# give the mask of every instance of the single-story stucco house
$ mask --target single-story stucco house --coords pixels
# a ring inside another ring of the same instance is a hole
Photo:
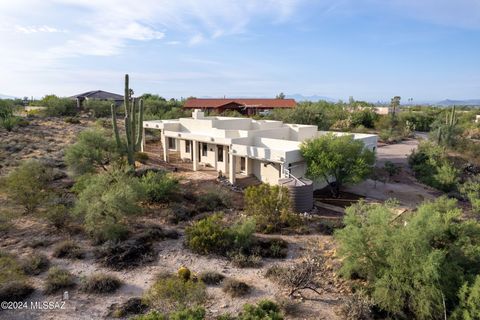
[[[213,112],[221,113],[225,111],[233,110],[245,115],[253,115],[268,111],[275,109],[290,109],[296,107],[296,101],[293,99],[285,99],[253,98],[190,98],[185,101],[184,106],[185,109],[199,109],[208,113]]]
[[[280,121],[266,120],[255,120],[250,118],[218,117],[205,116],[201,110],[194,110],[191,118],[183,118],[172,120],[155,120],[142,122],[144,129],[160,130],[164,161],[169,162],[169,155],[173,152],[179,155],[181,159],[191,162],[194,171],[200,170],[202,166],[209,166],[228,177],[229,181],[234,184],[238,176],[253,176],[262,182],[275,185],[279,183],[279,179],[292,177],[299,178],[304,177],[306,172],[306,164],[300,153],[300,146],[303,141],[326,134],[326,131],[318,131],[318,127],[314,125],[287,124]],[[370,134],[355,134],[354,138],[364,142],[366,148],[376,150],[378,136]],[[336,135],[351,134],[335,132]],[[326,185],[317,185],[317,189]],[[142,152],[144,147],[142,142]]]
[[[75,95],[69,98],[77,101],[77,106],[80,110],[81,109],[84,101],[92,100],[109,101],[113,101],[117,106],[123,103],[124,99],[124,96],[122,95],[117,94],[100,90],[93,90],[95,91],[90,91]]]

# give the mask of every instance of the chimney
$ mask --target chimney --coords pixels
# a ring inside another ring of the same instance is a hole
[[[195,119],[200,119],[204,118],[204,112],[201,111],[201,109],[195,109],[192,113],[192,118]]]

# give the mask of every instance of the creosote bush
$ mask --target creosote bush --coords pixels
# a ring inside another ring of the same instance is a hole
[[[28,275],[38,275],[47,270],[50,264],[50,262],[46,256],[42,254],[38,253],[33,253],[27,257],[22,260],[21,265],[24,272]]]
[[[38,160],[25,160],[20,166],[16,168],[0,181],[0,186],[2,189],[8,196],[10,200],[24,207],[25,213],[33,213],[43,202],[49,195],[49,187],[48,185],[51,179],[51,170]]]
[[[12,255],[0,251],[0,301],[19,301],[23,300],[31,294],[35,290],[28,282],[21,265]]]
[[[188,247],[195,252],[202,254],[208,254],[213,253],[225,255],[229,252],[239,252],[248,251],[251,244],[252,238],[255,228],[255,221],[246,219],[228,227],[223,220],[223,214],[217,213],[195,222],[190,226],[187,227],[185,232],[186,236],[185,242]]]
[[[160,309],[164,311],[169,311],[181,308],[191,307],[200,305],[206,300],[206,287],[201,281],[185,280],[175,275],[163,274],[158,276],[158,278],[146,293],[144,297],[145,302],[152,307]]]
[[[75,279],[73,275],[67,270],[56,267],[53,267],[49,269],[45,283],[45,293],[50,294],[55,293],[59,291],[64,289],[73,287],[75,284]]]
[[[222,285],[222,291],[228,294],[232,297],[239,297],[244,296],[250,293],[251,289],[251,286],[242,281],[241,281],[234,279],[226,279]]]
[[[83,259],[85,255],[84,251],[81,247],[71,240],[66,240],[62,242],[61,242],[55,246],[54,250],[52,255],[57,258],[76,259]]]
[[[196,207],[199,212],[221,210],[227,208],[231,205],[231,197],[228,191],[221,187],[213,188],[208,189],[206,193],[201,193],[203,194],[198,195],[196,202]]]
[[[158,172],[148,171],[141,179],[141,183],[145,191],[148,201],[153,203],[158,202],[162,203],[170,201],[173,196],[179,191],[178,180],[166,172]]]
[[[225,278],[226,277],[222,274],[214,271],[207,271],[200,273],[199,278],[201,281],[207,285],[219,285]]]
[[[84,279],[83,280],[81,286],[81,290],[88,293],[94,293],[99,294],[112,293],[119,289],[122,284],[121,280],[115,276],[101,273],[97,273],[90,276]]]
[[[294,225],[298,224],[298,219],[292,212],[290,199],[287,188],[275,185],[274,187],[266,184],[260,184],[262,185],[248,187],[245,191],[245,210],[248,215],[254,217],[259,230],[265,232],[271,232],[276,231],[283,227]]]

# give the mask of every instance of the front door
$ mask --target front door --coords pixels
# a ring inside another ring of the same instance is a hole
[[[246,169],[246,159],[245,157],[241,157],[240,160],[240,169],[242,173],[245,173]]]

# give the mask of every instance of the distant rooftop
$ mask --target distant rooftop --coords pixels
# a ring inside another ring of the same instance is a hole
[[[89,99],[108,100],[123,100],[124,96],[117,94],[108,92],[101,90],[93,90],[95,91],[90,91],[76,95],[70,97],[70,98],[75,99]]]
[[[207,108],[216,109],[221,108],[227,105],[234,104],[242,107],[249,108],[267,109],[274,108],[294,108],[296,105],[296,101],[293,99],[287,99],[249,98],[189,98],[185,103],[184,108]]]

